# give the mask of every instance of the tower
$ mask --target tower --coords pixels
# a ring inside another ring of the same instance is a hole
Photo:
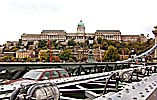
[[[83,22],[82,21],[81,19],[80,22],[78,24],[77,29],[77,33],[85,33],[85,27]]]
[[[85,40],[85,27],[83,22],[82,21],[81,19],[77,26],[76,40],[78,42],[84,42]]]
[[[153,27],[156,29],[152,31],[155,36],[155,46],[157,43],[157,26]],[[154,55],[155,60],[157,57],[157,50],[156,48]]]

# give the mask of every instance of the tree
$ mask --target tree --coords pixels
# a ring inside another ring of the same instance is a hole
[[[95,44],[94,43],[93,48],[98,48],[102,45],[98,44]]]
[[[25,61],[27,60],[27,57],[26,57],[21,60]]]
[[[104,61],[110,62],[114,62],[120,59],[120,55],[118,54],[118,50],[113,46],[109,46],[108,49],[104,54]]]
[[[17,59],[15,57],[11,57],[11,61],[13,62]]]
[[[20,49],[16,47],[12,47],[10,50],[10,52],[15,52]]]
[[[53,48],[57,49],[59,47],[59,43],[56,42],[56,40],[51,40],[50,44],[51,48]]]
[[[74,39],[72,39],[68,41],[68,46],[75,46],[76,45],[76,41],[75,43]]]
[[[33,45],[34,41],[28,41],[27,46],[26,44],[26,49],[32,49],[31,45]]]
[[[47,50],[45,57],[46,62],[50,62],[50,52],[51,54],[50,50]]]
[[[72,58],[71,50],[69,48],[68,50],[64,50],[63,53],[62,52],[59,56],[61,60],[65,60],[66,61],[70,59],[68,58]]]
[[[79,62],[78,61],[77,57],[73,56],[71,57],[75,62]]]
[[[102,37],[98,37],[97,39],[97,43],[100,44],[101,44],[105,41],[104,40]]]
[[[101,49],[106,50],[108,49],[108,43],[107,42],[103,42],[101,48]]]
[[[60,62],[60,58],[57,56],[54,57],[54,62]]]
[[[4,61],[1,57],[0,60],[0,62],[3,62]]]
[[[81,59],[81,62],[85,62],[88,58],[89,57],[85,56]]]
[[[2,50],[5,52],[9,52],[10,51],[9,48],[6,47]]]
[[[22,44],[22,39],[19,39],[17,46],[19,49]]]
[[[26,62],[30,62],[33,61],[31,57],[27,57]]]
[[[109,46],[112,45],[114,45],[113,41],[109,40],[108,39],[107,43]]]
[[[4,61],[11,61],[11,56],[5,56],[1,59]]]
[[[43,40],[39,41],[38,47],[40,48],[44,48],[47,44],[47,41],[46,40]]]
[[[40,60],[41,62],[46,59],[46,53],[47,52],[43,51],[41,52],[40,53]]]
[[[128,48],[126,48],[124,49],[125,55],[129,55],[130,51]]]
[[[71,58],[68,58],[70,59],[66,61],[70,62],[74,62],[75,61]]]
[[[35,62],[39,62],[41,60],[39,58],[35,58]]]

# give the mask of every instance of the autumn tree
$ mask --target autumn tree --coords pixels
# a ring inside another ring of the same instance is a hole
[[[69,48],[68,50],[64,50],[63,53],[62,52],[59,56],[61,60],[66,60],[64,61],[70,60],[68,59],[72,57],[71,50]]]
[[[104,54],[104,61],[110,62],[114,62],[120,59],[120,55],[118,54],[118,50],[113,46],[112,45],[108,47],[108,51],[107,49],[106,52]]]
[[[15,52],[20,49],[16,47],[12,47],[10,50],[10,52]]]
[[[60,62],[60,58],[57,56],[54,57],[54,62]]]
[[[40,53],[39,57],[40,55],[40,60],[38,61],[42,61],[41,62],[46,59],[46,51],[44,51],[40,52]]]

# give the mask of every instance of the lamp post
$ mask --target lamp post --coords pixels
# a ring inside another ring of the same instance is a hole
[[[143,56],[142,61],[145,67],[145,54],[144,57]]]
[[[94,37],[90,37],[88,38],[89,40],[89,47],[90,45],[89,49],[90,48],[87,61],[88,63],[93,62],[95,62],[95,60],[92,53],[93,47]]]
[[[52,62],[52,52],[51,43],[49,42],[51,42],[49,38],[48,40],[48,46],[50,50],[50,62]]]

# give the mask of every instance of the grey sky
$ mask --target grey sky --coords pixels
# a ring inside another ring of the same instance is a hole
[[[76,32],[77,24],[82,19],[85,24],[87,34],[88,33],[92,33],[100,29],[108,30],[111,29],[118,29],[124,34],[150,34],[151,37],[154,37],[152,33],[153,28],[157,23],[157,12],[156,14],[157,5],[156,7],[157,1],[155,0],[0,0],[0,11],[1,15],[0,20],[0,35],[1,39],[0,44],[4,43],[10,40],[18,40],[22,33],[35,34],[40,34],[42,30],[51,29],[49,30],[58,29],[62,29],[67,32],[74,33]]]

